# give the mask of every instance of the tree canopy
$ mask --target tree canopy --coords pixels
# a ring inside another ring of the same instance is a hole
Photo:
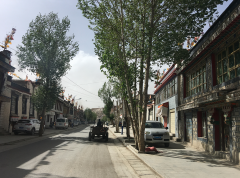
[[[77,53],[79,49],[78,47],[78,43],[73,41],[75,35],[67,36],[70,26],[70,20],[65,16],[61,21],[56,14],[52,12],[47,15],[42,15],[40,14],[29,24],[29,28],[25,35],[22,38],[22,45],[17,46],[17,52],[18,62],[21,70],[26,69],[31,72],[35,74],[40,76],[41,80],[41,85],[38,90],[34,95],[34,105],[38,111],[42,111],[42,117],[45,118],[45,112],[53,108],[54,103],[61,92],[61,87],[60,85],[61,77],[65,75],[70,68],[70,62]],[[41,122],[41,128],[39,134],[41,137],[44,122]]]
[[[133,120],[136,127],[135,138],[137,148],[141,151],[145,151],[144,140],[144,133],[146,118],[146,113],[148,98],[148,82],[153,76],[152,65],[156,64],[160,66],[166,64],[170,65],[175,64],[182,65],[190,60],[189,52],[180,45],[185,41],[187,37],[193,38],[200,35],[207,21],[211,21],[217,12],[217,5],[222,3],[227,0],[199,0],[195,1],[189,0],[101,0],[97,1],[93,0],[79,0],[77,7],[81,9],[83,14],[90,22],[90,28],[95,32],[95,51],[102,63],[101,68],[102,72],[110,79],[115,78],[120,82],[119,85],[123,90],[124,95],[126,93],[125,99],[129,101]],[[136,92],[138,89],[138,95]]]

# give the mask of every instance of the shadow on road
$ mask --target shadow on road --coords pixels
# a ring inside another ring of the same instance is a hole
[[[68,149],[67,150],[63,148],[64,146],[63,142],[67,141],[74,142],[78,143],[81,139],[81,144],[87,143],[94,144],[90,142],[89,143],[88,139],[89,138],[81,137],[57,137],[53,138],[50,138],[33,143],[13,149],[6,151],[0,153],[0,171],[1,175],[0,177],[9,178],[21,178],[27,176],[32,172],[35,170],[37,170],[39,166],[44,165],[49,165],[49,161],[46,161],[49,156],[53,156],[56,150],[61,150],[72,151]],[[61,176],[53,175],[45,173],[41,173],[36,175],[31,174],[30,178],[31,177],[44,177],[64,178]],[[70,133],[75,133],[79,132],[84,129],[88,126],[81,128],[80,127],[78,131],[74,130],[68,132],[64,132],[60,134],[62,135],[66,135]],[[35,163],[34,159],[42,154],[41,160],[35,165],[33,164]],[[21,167],[24,167],[25,164],[26,169]],[[72,177],[70,178],[74,178],[76,177]]]

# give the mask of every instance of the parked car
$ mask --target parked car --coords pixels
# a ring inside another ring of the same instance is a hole
[[[168,127],[164,128],[163,124],[161,122],[157,121],[146,121],[145,126],[145,132],[144,139],[146,143],[162,143],[166,146],[164,147],[169,147],[170,142],[170,138],[168,130],[167,132]]]
[[[34,132],[39,132],[40,128],[40,124],[41,122],[37,119],[20,119],[14,126],[13,131],[15,135],[18,135],[20,133],[27,133],[33,135],[36,133]],[[44,128],[45,130],[45,125]]]
[[[68,129],[68,123],[69,125],[68,120],[67,118],[58,118],[56,121],[56,123],[55,128],[58,129],[60,128],[64,129]]]
[[[78,126],[78,122],[76,121],[73,122],[74,126]]]

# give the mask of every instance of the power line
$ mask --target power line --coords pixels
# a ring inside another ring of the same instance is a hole
[[[81,87],[77,84],[67,77],[65,75],[66,78],[76,85],[83,90],[95,96],[100,97],[92,93]],[[17,52],[16,50],[10,47],[9,48]],[[99,82],[94,82],[97,83],[101,83]],[[2,44],[3,44],[3,43],[2,42]]]
[[[81,87],[77,84],[67,77],[65,75],[65,77],[76,85],[83,90],[89,93],[98,97],[98,96],[92,93]]]
[[[81,93],[77,91],[70,89],[66,89],[80,94],[81,94],[91,97],[93,96],[91,95],[89,95]],[[65,88],[64,86],[63,88]],[[95,95],[94,97],[96,97]]]
[[[90,83],[78,84],[81,85],[85,85],[89,84],[102,83],[107,81],[103,81],[101,82],[94,82]]]

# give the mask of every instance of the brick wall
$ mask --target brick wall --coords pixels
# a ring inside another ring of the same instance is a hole
[[[235,107],[232,112],[232,151],[231,158],[232,162],[237,163],[239,163],[240,151],[240,107]]]
[[[208,133],[207,131],[208,143],[208,148],[207,150],[211,153],[213,153],[215,150],[214,146],[215,144],[214,135],[215,137],[214,133],[214,129],[213,124],[210,123],[210,122],[212,115],[209,115],[209,113],[207,113],[207,125]]]
[[[194,110],[193,113],[192,121],[193,135],[193,140],[197,140],[197,110]]]
[[[179,124],[179,136],[178,136],[181,140],[183,143],[185,135],[184,130],[185,126],[184,125],[184,112],[182,111],[178,112],[180,113],[180,117],[179,115],[180,119]]]

